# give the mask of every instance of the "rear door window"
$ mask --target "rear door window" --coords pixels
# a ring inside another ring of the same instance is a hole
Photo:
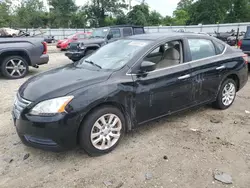
[[[210,57],[217,55],[216,52],[215,47],[212,41],[211,40],[203,39],[188,39],[188,41],[191,53],[192,60],[197,60],[205,58]]]
[[[125,37],[133,35],[132,34],[132,29],[129,27],[125,27],[127,28],[123,28],[123,36]]]
[[[142,28],[133,28],[134,32],[134,35],[141,34],[145,33],[144,32],[144,29]]]
[[[216,50],[216,54],[219,55],[217,54],[222,54],[225,48],[225,45],[222,44],[216,41],[214,41],[214,43]]]

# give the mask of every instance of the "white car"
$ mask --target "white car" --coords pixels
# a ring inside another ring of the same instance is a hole
[[[3,36],[5,35],[10,36],[18,36],[18,35],[20,31],[18,30],[13,29],[9,28],[1,28],[0,31],[0,35]]]

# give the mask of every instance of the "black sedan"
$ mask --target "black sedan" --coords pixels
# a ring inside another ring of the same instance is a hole
[[[163,34],[158,33],[133,36],[109,44],[101,48],[94,53],[75,63],[40,74],[30,79],[19,88],[13,110],[13,116],[18,135],[26,145],[45,149],[58,151],[72,148],[79,144],[89,155],[99,155],[109,152],[115,148],[126,131],[130,131],[138,125],[196,106],[212,103],[216,108],[226,109],[232,105],[238,92],[246,83],[248,79],[247,58],[240,50],[232,48],[223,42],[215,38],[197,34],[173,33]]]

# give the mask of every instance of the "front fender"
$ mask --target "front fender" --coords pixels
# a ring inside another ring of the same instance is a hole
[[[110,84],[112,85],[98,86],[97,85],[90,87],[83,89],[85,90],[78,91],[73,94],[75,97],[73,101],[69,104],[73,107],[73,113],[78,113],[80,118],[80,123],[84,118],[90,111],[98,106],[106,104],[116,104],[121,107],[126,117],[128,126],[128,130],[131,130],[132,128],[136,123],[135,116],[136,116],[135,112],[135,108],[134,104],[135,104],[134,98],[132,92],[133,88],[129,86],[124,86],[126,87],[125,89],[123,85],[116,85]]]

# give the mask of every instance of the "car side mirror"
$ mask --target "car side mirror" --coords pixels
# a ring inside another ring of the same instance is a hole
[[[156,64],[152,62],[148,61],[143,61],[140,68],[140,72],[143,73],[154,71],[156,68]]]
[[[113,34],[111,33],[110,32],[107,36],[107,38],[109,41],[112,37],[113,39]]]
[[[73,40],[77,40],[78,38],[77,37],[73,37]]]

